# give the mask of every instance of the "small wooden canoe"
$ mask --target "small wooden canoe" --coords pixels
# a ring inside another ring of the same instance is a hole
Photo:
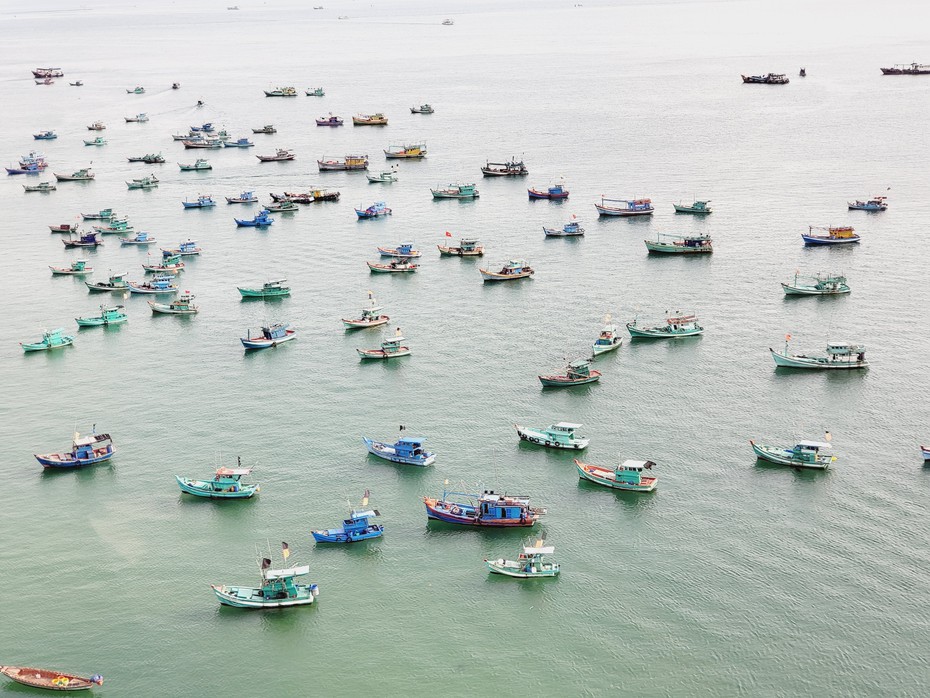
[[[0,672],[16,682],[26,685],[39,688],[62,691],[87,690],[93,685],[103,685],[103,677],[98,674],[88,678],[66,673],[31,667],[0,666]]]

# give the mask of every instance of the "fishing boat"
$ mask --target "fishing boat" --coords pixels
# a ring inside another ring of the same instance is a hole
[[[99,136],[91,140],[83,140],[85,146],[102,146],[107,145],[107,140],[101,136]]]
[[[602,196],[601,204],[594,204],[599,215],[604,216],[626,217],[646,215],[653,215],[654,209],[650,199],[644,199],[628,200],[612,199]]]
[[[0,666],[0,672],[18,683],[36,688],[63,691],[88,690],[95,685],[103,685],[103,678],[99,673],[87,678],[73,674],[32,667],[6,666]]]
[[[136,86],[135,88],[131,89],[127,89],[126,92],[128,94],[142,94],[146,93],[144,87],[140,86]]]
[[[549,578],[557,576],[560,571],[560,564],[546,561],[545,556],[554,554],[554,546],[545,546],[545,537],[541,537],[531,545],[524,545],[518,559],[513,561],[502,558],[495,560],[485,559],[486,566],[491,573],[522,579],[541,578]]]
[[[48,68],[38,67],[32,71],[35,78],[46,78],[50,77],[55,78],[60,77],[64,77],[64,74],[61,68]]]
[[[787,84],[790,82],[787,76],[783,74],[768,73],[763,75],[750,75],[752,76],[741,75],[742,81],[745,84]]]
[[[324,90],[321,86],[317,88],[308,88],[304,91],[306,96],[313,96],[320,97],[325,96]]]
[[[140,156],[127,157],[128,162],[141,162],[147,164],[163,164],[165,161],[164,157],[160,154],[147,154]]]
[[[78,226],[77,222],[73,224],[65,223],[64,224],[54,225],[49,226],[50,232],[55,233],[72,233],[77,232]]]
[[[183,201],[182,204],[184,209],[207,208],[216,206],[216,202],[213,200],[211,195],[199,195],[196,201]]]
[[[851,290],[844,275],[835,273],[820,273],[812,277],[802,277],[797,270],[792,281],[780,283],[786,295],[833,295],[849,293]]]
[[[490,527],[531,527],[537,522],[540,516],[546,514],[546,509],[530,506],[529,497],[499,494],[491,490],[485,490],[480,494],[476,493],[454,492],[444,490],[440,498],[423,497],[428,518],[454,524]]]
[[[865,201],[857,200],[853,202],[848,202],[848,210],[861,210],[874,212],[883,211],[888,208],[887,197],[881,196],[876,196]]]
[[[479,269],[484,281],[507,281],[528,278],[534,274],[535,270],[524,260],[511,260],[501,268],[499,272],[494,272],[487,269]]]
[[[283,569],[270,569],[271,561],[268,557],[261,561],[261,579],[259,588],[222,585],[210,585],[221,604],[239,608],[259,609],[270,608],[282,608],[312,604],[319,593],[319,586],[315,583],[303,585],[294,581],[296,577],[309,574],[309,565],[299,566]],[[286,555],[290,551],[285,547]]]
[[[92,291],[98,291],[124,293],[129,291],[128,283],[124,279],[126,272],[117,274],[111,274],[106,282],[85,281],[85,285]]]
[[[645,245],[650,253],[667,254],[690,254],[713,253],[712,238],[708,235],[672,235],[659,233],[656,240],[644,240]]]
[[[227,203],[230,204],[253,203],[259,202],[253,191],[242,191],[238,197],[226,197]]]
[[[48,164],[44,156],[34,151],[30,151],[27,156],[22,156],[19,161],[20,167],[26,167],[34,165],[39,169],[45,169]]]
[[[53,140],[58,138],[57,134],[53,131],[49,130],[46,130],[32,135],[35,140]]]
[[[155,263],[143,263],[142,266],[145,271],[149,273],[164,274],[176,274],[184,270],[185,264],[181,260],[180,255],[172,255],[165,257]]]
[[[649,470],[656,464],[651,461],[633,460],[626,460],[613,469],[585,463],[576,459],[574,461],[580,478],[601,485],[615,489],[638,492],[652,492],[657,487],[657,477],[642,474],[644,470]]]
[[[124,117],[126,123],[144,123],[149,121],[149,117],[144,113],[140,113],[132,117]]]
[[[809,226],[809,234],[800,234],[806,246],[846,244],[857,243],[860,241],[860,236],[854,232],[854,228],[850,226],[828,227],[823,227]],[[827,231],[817,233],[814,231]]]
[[[247,499],[252,497],[260,491],[259,483],[242,483],[241,478],[251,475],[253,468],[242,468],[240,459],[238,467],[219,467],[211,480],[198,480],[175,475],[177,482],[182,492],[203,498],[220,499]]]
[[[88,168],[83,168],[68,175],[62,175],[54,172],[57,181],[89,181],[95,179],[95,174]]]
[[[207,138],[200,137],[183,140],[182,143],[185,149],[218,149],[223,148],[223,142],[217,138]]]
[[[680,202],[673,205],[676,213],[685,213],[690,214],[703,215],[712,213],[713,209],[708,206],[711,201],[696,200],[689,204],[684,204]]]
[[[122,311],[124,306],[120,305],[113,306],[100,305],[100,316],[74,318],[79,327],[95,327],[106,326],[124,323],[128,320],[128,315]]]
[[[162,314],[187,315],[197,314],[199,311],[199,307],[191,302],[195,296],[188,291],[184,291],[179,297],[167,303],[158,303],[154,301],[147,301],[153,313]]]
[[[484,247],[480,244],[480,240],[476,238],[461,238],[458,245],[436,245],[442,256],[483,256],[484,252]],[[452,238],[451,233],[446,232],[446,237]]]
[[[76,237],[73,236],[68,239],[63,239],[62,242],[66,248],[83,247],[96,247],[99,245],[103,244],[98,233],[94,232],[90,233],[82,232]]]
[[[883,75],[923,75],[930,74],[930,65],[926,65],[915,63],[909,64],[896,64],[890,68],[881,68]]]
[[[100,226],[92,226],[94,231],[101,234],[126,234],[134,232],[134,227],[129,224],[128,219],[112,219],[107,224]]]
[[[127,282],[130,293],[154,295],[165,295],[177,293],[179,289],[178,285],[174,283],[174,277],[170,275],[163,276],[159,275],[154,277],[149,281],[135,282],[131,281]]]
[[[413,114],[433,114],[435,110],[430,104],[426,103],[421,105],[418,107],[411,107],[409,111]]]
[[[487,161],[486,165],[480,168],[482,173],[486,177],[517,176],[524,176],[529,174],[528,170],[522,160],[517,162],[513,157],[509,162],[493,162]]]
[[[212,166],[204,159],[198,159],[192,164],[186,164],[178,163],[180,171],[211,170],[212,170]]]
[[[365,209],[357,208],[355,209],[358,219],[368,219],[391,215],[392,210],[386,206],[385,202],[376,202]]]
[[[930,461],[930,446],[920,445],[919,447],[923,458],[925,462]]]
[[[320,530],[312,530],[311,534],[316,542],[325,543],[352,543],[382,537],[383,533],[383,526],[370,523],[369,519],[380,516],[380,511],[373,509],[367,509],[369,501],[370,493],[366,488],[363,496],[360,509],[350,508],[348,518],[344,519],[342,524],[339,528]]]
[[[806,77],[807,73],[806,72],[806,68],[802,67],[801,67],[799,71],[799,77]]]
[[[453,183],[443,187],[438,185],[436,189],[430,189],[434,199],[474,199],[479,197],[479,192],[474,183],[468,184],[457,184]]]
[[[153,173],[152,175],[136,179],[126,183],[129,190],[146,189],[150,189],[158,187],[159,181]]]
[[[282,149],[278,148],[274,155],[259,155],[255,156],[262,162],[283,161],[294,160],[296,156],[293,151],[286,149]]]
[[[271,90],[264,90],[265,97],[296,97],[299,95],[293,86],[286,86],[284,87],[276,87]]]
[[[344,120],[341,118],[330,113],[328,117],[320,117],[315,120],[317,126],[325,126],[336,127],[344,125]]]
[[[454,21],[451,19],[447,18],[442,21],[441,24],[445,26],[450,26],[454,25]]]
[[[278,133],[276,129],[273,125],[269,124],[257,129],[253,128],[252,130],[253,134],[273,134]]]
[[[338,201],[340,197],[340,192],[336,191],[319,189],[314,189],[308,193],[312,194],[312,203],[323,202],[331,202]]]
[[[622,343],[622,337],[619,336],[617,326],[611,322],[611,315],[607,314],[604,319],[605,323],[593,345],[593,355],[597,355],[613,351],[619,347]]]
[[[242,137],[235,140],[228,140],[222,141],[223,147],[230,148],[244,148],[253,147],[255,143],[244,137]]]
[[[251,330],[247,330],[247,337],[240,338],[241,343],[247,350],[273,348],[280,344],[296,338],[296,329],[290,329],[289,323],[277,323],[261,327],[261,335],[251,336]]]
[[[233,218],[238,227],[252,227],[261,228],[270,226],[274,223],[274,219],[270,217],[268,210],[263,208],[253,219],[248,220]]]
[[[172,89],[176,90],[180,88],[180,83],[175,82],[173,83],[172,84],[171,89]]]
[[[348,171],[367,170],[368,166],[368,154],[363,155],[347,155],[343,158],[334,157],[330,158],[324,156],[324,159],[317,161],[319,171]]]
[[[413,144],[391,145],[383,151],[385,155],[386,159],[421,159],[427,156],[427,150],[424,142],[419,144]]]
[[[193,133],[213,133],[215,130],[214,126],[212,122],[208,122],[200,125],[199,126],[195,125],[190,126],[190,131]]]
[[[242,297],[251,297],[268,298],[289,296],[291,292],[290,287],[286,286],[286,279],[279,279],[266,282],[259,288],[253,288],[237,287]]]
[[[49,77],[42,79],[35,79],[34,81],[36,85],[50,85],[54,84],[54,80]]]
[[[543,375],[539,375],[538,377],[543,387],[565,387],[593,383],[599,381],[602,374],[599,371],[591,369],[591,361],[587,359],[572,360],[567,366],[565,374]]]
[[[285,198],[265,205],[266,209],[271,212],[284,213],[295,213],[299,210],[299,206],[294,201]]]
[[[413,243],[405,242],[393,247],[378,247],[377,249],[382,257],[392,257],[415,258],[421,257],[421,252],[413,248]]]
[[[673,315],[667,313],[664,325],[648,327],[640,325],[637,317],[626,326],[632,338],[673,338],[699,335],[704,332],[704,328],[698,324],[696,315],[681,314],[679,310]]]
[[[780,352],[770,348],[770,353],[777,367],[813,369],[856,369],[867,368],[869,364],[865,357],[865,347],[861,345],[842,342],[832,342],[827,345],[826,356],[809,356],[801,354],[788,354],[790,335],[787,334],[784,351]]]
[[[50,182],[42,182],[36,185],[23,185],[25,193],[34,192],[49,193],[58,190],[56,186]]]
[[[757,458],[770,462],[797,468],[827,470],[837,457],[821,453],[821,451],[831,449],[832,445],[826,442],[808,441],[800,442],[792,448],[781,447],[759,444],[750,439],[750,444]]]
[[[371,455],[396,463],[419,466],[427,466],[432,465],[436,457],[435,453],[427,451],[423,448],[424,439],[420,437],[401,437],[393,444],[373,440],[364,436],[362,440]]]
[[[396,328],[394,336],[382,341],[379,349],[356,349],[361,359],[381,359],[386,360],[411,354],[410,348],[401,344],[404,340],[399,327]]]
[[[95,213],[87,214],[81,213],[83,220],[109,220],[117,215],[111,208],[107,208]]]
[[[161,250],[163,257],[178,256],[197,256],[201,254],[202,248],[198,246],[196,241],[188,238],[188,240],[180,242],[176,248],[162,248]]]
[[[587,447],[590,440],[586,437],[579,436],[575,432],[584,425],[567,422],[560,422],[545,428],[524,427],[518,424],[514,425],[520,440],[546,447],[557,449],[580,450]]]
[[[369,115],[360,114],[352,117],[353,125],[357,126],[364,125],[387,125],[388,119],[381,113],[377,113]]]
[[[115,452],[110,434],[98,434],[94,431],[90,436],[80,437],[79,433],[75,432],[72,441],[72,451],[65,453],[33,454],[39,463],[48,468],[67,468],[84,466],[106,461],[112,458]]]
[[[389,316],[380,313],[382,308],[376,304],[373,294],[369,291],[369,307],[362,309],[360,318],[351,319],[341,318],[346,329],[360,329],[380,326],[385,324],[390,320]]]
[[[382,172],[377,175],[366,174],[366,177],[370,183],[392,183],[398,181],[397,169],[393,168],[389,171]]]
[[[561,229],[548,228],[543,225],[543,230],[546,237],[566,237],[583,236],[585,231],[581,226],[580,221],[575,220],[575,216],[573,216],[571,221],[565,223]]]
[[[121,245],[148,245],[157,242],[156,237],[151,237],[149,233],[140,231],[132,237],[123,237],[119,238]]]
[[[10,175],[38,175],[45,168],[39,166],[36,164],[30,164],[19,167],[9,167],[5,168],[9,176]]]
[[[86,127],[88,130],[97,131],[101,131],[106,129],[105,124],[101,121],[96,121]]]
[[[528,193],[529,199],[534,200],[539,199],[558,200],[567,199],[570,192],[564,186],[564,181],[557,184],[551,185],[545,188],[528,188]]]
[[[74,340],[74,336],[63,335],[63,329],[59,328],[51,331],[47,330],[43,331],[42,338],[36,342],[21,342],[20,344],[24,352],[43,351],[72,345]]]
[[[402,257],[394,257],[388,263],[366,262],[369,268],[372,273],[409,273],[416,272],[419,268],[418,264],[410,262],[408,258]]]

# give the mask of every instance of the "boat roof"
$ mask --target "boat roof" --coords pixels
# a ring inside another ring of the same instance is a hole
[[[554,553],[554,546],[532,547],[534,546],[523,546],[524,554],[529,555],[549,555]]]
[[[253,470],[250,468],[233,468],[221,467],[216,470],[216,475],[227,476],[242,476],[250,474]]]
[[[379,516],[378,512],[374,510],[354,510],[354,508],[351,512],[351,518],[355,519],[360,518],[370,518],[374,517]]]
[[[108,440],[110,439],[109,434],[92,434],[91,436],[79,437],[76,436],[73,442],[75,446],[89,445],[95,443]],[[52,333],[52,334],[61,332],[63,330],[58,330]]]
[[[309,573],[309,565],[305,565],[298,567],[274,570],[270,569],[264,571],[264,579],[269,580],[304,575]]]
[[[621,467],[626,468],[631,468],[638,467],[640,468],[645,467],[651,462],[642,460],[626,460],[622,462]]]
[[[568,429],[577,429],[582,427],[584,425],[577,423],[559,422],[552,426],[559,428]]]
[[[422,444],[425,439],[422,437],[405,437],[398,439],[398,443],[408,444],[413,445],[418,445]]]
[[[796,445],[803,447],[813,448],[818,449],[828,449],[833,448],[831,444],[826,442],[808,441],[801,441]]]
[[[491,491],[484,491],[479,497],[479,501],[488,501],[499,502],[497,501],[516,503],[528,504],[530,498],[526,496],[515,496],[498,493]],[[466,495],[470,497],[474,495]]]

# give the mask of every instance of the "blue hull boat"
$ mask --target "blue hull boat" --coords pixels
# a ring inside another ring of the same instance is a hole
[[[271,225],[274,223],[274,219],[269,216],[270,212],[266,209],[262,209],[252,220],[246,220],[234,218],[234,220],[238,227],[266,227]]]
[[[383,526],[369,523],[370,518],[380,516],[380,511],[364,508],[368,506],[370,492],[366,489],[361,502],[362,510],[350,509],[349,517],[343,521],[343,525],[340,528],[310,531],[316,542],[327,543],[349,543],[367,540],[383,536]]]
[[[72,448],[72,452],[66,453],[34,454],[38,462],[47,468],[72,468],[95,464],[109,460],[115,453],[109,434],[95,434],[82,438],[75,432]]]
[[[401,438],[393,445],[363,437],[363,442],[371,454],[392,462],[418,466],[429,466],[434,462],[436,454],[426,451],[422,448],[423,438]]]

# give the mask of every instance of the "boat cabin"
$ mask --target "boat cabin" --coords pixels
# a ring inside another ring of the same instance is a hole
[[[358,533],[363,533],[367,532],[370,525],[367,519],[380,516],[380,513],[376,510],[366,510],[362,511],[356,510],[352,510],[350,514],[350,518],[343,520],[343,531],[345,534]]]
[[[503,495],[497,494],[493,491],[485,490],[479,498],[479,518],[514,520],[524,519],[530,514],[529,497],[524,497]]]
[[[827,353],[832,360],[836,360],[840,357],[850,357],[855,355],[857,361],[864,361],[866,349],[864,345],[859,345],[846,343],[830,342],[827,347]]]
[[[76,433],[73,443],[74,458],[78,460],[85,460],[97,458],[102,455],[113,451],[111,438],[109,434],[94,434],[84,437],[79,437]]]
[[[625,460],[615,469],[615,479],[627,483],[638,485],[642,484],[643,473],[644,469],[650,469],[656,464],[650,461]]]
[[[688,329],[692,329],[696,326],[697,318],[695,315],[680,315],[678,316],[670,316],[666,318],[666,322],[669,329],[676,331]]]
[[[832,449],[831,443],[811,441],[802,441],[795,446],[792,450],[792,460],[811,464],[817,463],[818,455],[820,450]]]
[[[309,574],[309,565],[292,568],[276,570],[268,569],[263,571],[260,595],[268,599],[279,599],[296,598],[298,594],[298,589],[293,577]],[[250,593],[249,589],[242,589],[240,593]]]
[[[262,334],[265,339],[273,340],[285,337],[287,333],[288,324],[276,324],[268,327],[262,327]]]
[[[396,442],[393,447],[397,455],[401,457],[414,459],[426,457],[427,453],[423,448],[423,443],[424,439],[420,438],[407,437],[403,437]],[[396,341],[401,341],[401,340],[395,337]]]
[[[568,365],[567,372],[568,377],[573,379],[586,377],[590,377],[590,363],[587,359],[574,360]]]
[[[575,431],[584,425],[581,424],[561,422],[551,426],[548,431],[557,435],[562,435],[568,437],[572,437]]]

